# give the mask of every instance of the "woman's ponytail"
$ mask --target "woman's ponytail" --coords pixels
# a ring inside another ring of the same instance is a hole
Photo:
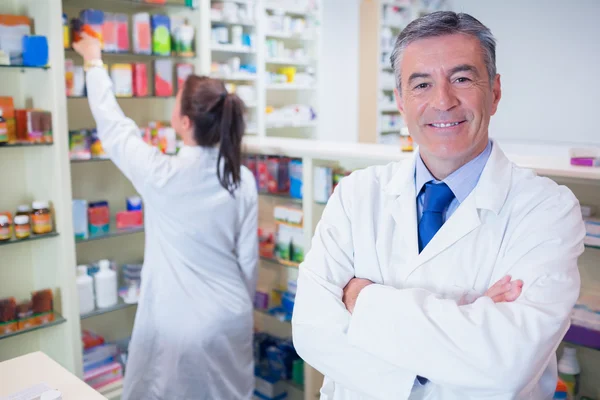
[[[218,177],[221,185],[231,193],[239,186],[241,179],[241,172],[242,154],[241,150],[242,138],[245,131],[244,111],[244,107],[243,103],[236,94],[229,94],[225,92],[221,95],[224,96],[220,124],[220,147],[218,157],[218,165],[223,164],[223,169],[218,168]]]
[[[241,171],[242,157],[241,153],[242,138],[245,131],[245,124],[244,117],[245,107],[242,101],[236,94],[227,92],[222,81],[200,76],[192,75],[186,79],[181,99],[181,114],[189,117],[194,125],[194,139],[199,146],[208,147],[219,146],[217,165],[217,175],[222,186],[232,195],[239,186],[241,181]]]

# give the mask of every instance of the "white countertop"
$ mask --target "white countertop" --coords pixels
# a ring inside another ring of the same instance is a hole
[[[63,400],[106,400],[104,397],[42,352],[36,352],[0,363],[0,398],[22,391],[37,384],[44,383],[51,388],[61,392]]]
[[[367,164],[398,161],[411,158],[413,153],[402,152],[397,146],[391,145],[338,142],[331,142],[307,139],[249,137],[244,137],[244,149],[247,153],[270,155],[282,155],[295,158],[308,157],[316,159],[339,161],[344,160],[350,160],[362,162]],[[530,143],[513,143],[500,141],[499,144],[504,151],[508,158],[520,166],[533,169],[540,175],[559,177],[596,180],[600,180],[600,168],[571,166],[568,152],[570,146]],[[582,147],[575,145],[571,147]]]

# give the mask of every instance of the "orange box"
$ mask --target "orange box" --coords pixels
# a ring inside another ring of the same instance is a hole
[[[15,117],[15,111],[13,99],[12,97],[0,97],[0,109],[2,109],[3,114],[3,118],[8,119],[16,118]]]
[[[18,329],[21,330],[33,328],[37,326],[41,325],[37,317],[33,316],[32,316],[19,320],[18,321]]]
[[[11,322],[4,323],[0,323],[0,335],[4,335],[15,332],[19,330],[17,321],[9,321]]]

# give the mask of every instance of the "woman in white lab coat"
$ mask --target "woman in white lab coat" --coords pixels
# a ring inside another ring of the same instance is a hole
[[[123,400],[250,399],[253,391],[252,314],[258,253],[256,185],[252,173],[241,165],[241,143],[244,130],[243,103],[236,95],[227,93],[222,82],[204,77],[190,76],[177,96],[170,123],[186,144],[176,157],[165,155],[141,140],[137,125],[123,114],[113,94],[111,80],[102,66],[100,47],[94,39],[86,37],[75,48],[84,58],[88,99],[104,150],[132,183],[143,198],[146,233],[146,243],[142,285],[125,374]]]

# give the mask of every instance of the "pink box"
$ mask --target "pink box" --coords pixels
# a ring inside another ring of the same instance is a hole
[[[93,388],[97,390],[102,387],[110,384],[114,382],[118,381],[123,378],[122,370],[122,366],[118,362],[114,362],[103,366],[99,367],[89,371],[84,374],[84,381]]]

